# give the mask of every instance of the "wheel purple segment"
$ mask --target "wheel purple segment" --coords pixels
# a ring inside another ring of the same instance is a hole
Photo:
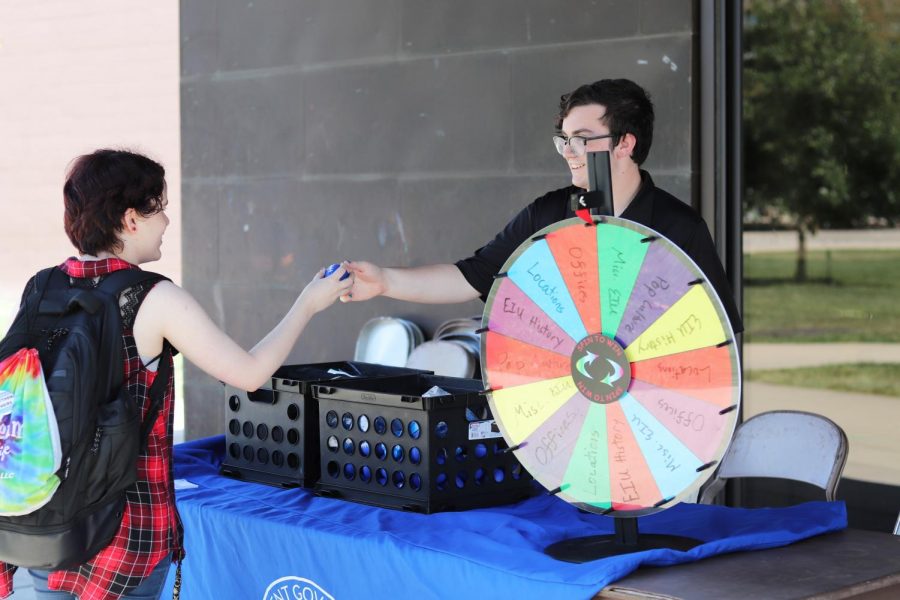
[[[493,301],[494,310],[490,314],[488,326],[490,330],[524,342],[562,354],[569,355],[574,349],[575,341],[567,334],[514,283],[508,279],[503,279]]]
[[[526,438],[524,446],[517,454],[524,467],[531,472],[540,472],[546,479],[545,486],[556,487],[563,483],[574,450],[578,441],[580,432],[591,404],[579,392],[573,396]]]
[[[617,332],[616,337],[624,347],[629,345],[679,299],[690,289],[687,283],[696,278],[675,254],[660,244],[651,244],[648,249]]]

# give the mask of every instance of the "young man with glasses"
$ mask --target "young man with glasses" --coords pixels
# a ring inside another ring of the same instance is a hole
[[[536,232],[553,223],[575,216],[570,204],[570,195],[588,187],[586,151],[609,151],[614,214],[650,227],[674,242],[696,262],[720,296],[736,333],[744,328],[706,223],[691,207],[655,186],[649,174],[639,168],[647,157],[652,141],[654,115],[653,106],[645,90],[633,82],[623,79],[606,79],[582,86],[561,98],[556,124],[558,132],[553,138],[554,145],[569,167],[572,185],[547,193],[523,209],[495,237],[472,256],[452,264],[441,264],[407,268],[383,268],[368,262],[350,262],[349,269],[355,273],[355,281],[350,295],[341,299],[347,301],[363,301],[379,295],[421,303],[458,303],[480,298],[486,300],[495,276],[515,249]]]

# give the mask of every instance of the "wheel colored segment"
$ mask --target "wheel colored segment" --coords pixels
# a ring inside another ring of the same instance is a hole
[[[570,374],[570,357],[525,343],[489,330],[485,337],[486,362],[490,386],[494,388],[512,387],[546,379],[554,379]]]
[[[720,408],[716,405],[669,390],[660,388],[636,380],[629,390],[629,394],[634,398],[695,455],[704,463],[711,461],[721,449],[724,429],[732,422],[732,415],[720,415]]]
[[[607,423],[609,447],[608,453],[609,463],[611,495],[613,506],[616,510],[638,510],[655,505],[663,498],[624,413],[620,405],[616,403],[607,405]]]
[[[508,270],[508,278],[514,283],[545,313],[573,339],[582,339],[587,333],[565,283],[561,273],[545,240],[539,240],[528,247]]]
[[[607,426],[606,409],[604,405],[590,403],[587,415],[577,436],[577,441],[568,468],[564,477],[564,494],[572,501],[602,508],[611,508],[607,436]]]
[[[733,346],[717,347],[713,346],[631,363],[633,380],[640,380],[664,389],[673,390],[713,404],[722,409],[737,403],[739,399],[739,380],[736,361],[733,352]]]
[[[727,340],[725,331],[721,320],[704,285],[695,285],[673,306],[664,313],[624,350],[629,361],[633,362],[710,346],[714,346]]]
[[[603,332],[609,336],[614,336],[624,315],[636,279],[647,250],[647,245],[640,242],[645,236],[633,230],[603,222],[596,227],[599,267],[601,320],[603,327]]]
[[[690,290],[689,282],[696,278],[683,261],[666,246],[664,242],[657,240],[649,244],[641,269],[637,277],[626,309],[616,335],[620,342],[626,346],[631,343],[664,313]]]
[[[499,419],[502,432],[511,445],[517,445],[527,437],[577,392],[572,376],[565,376],[510,388],[496,390],[491,394],[493,403],[492,407],[493,415]]]
[[[587,416],[591,403],[577,393],[566,402],[554,413],[542,423],[524,440],[523,447],[515,452],[516,456],[530,473],[541,472],[544,479],[544,485],[552,489],[565,484],[564,478],[575,447],[579,439],[578,433]]]
[[[703,463],[634,398],[627,394],[620,399],[620,404],[663,498],[674,498],[691,485],[698,475],[697,470]]]
[[[566,333],[514,283],[508,279],[502,279],[498,287],[496,283],[489,302],[493,309],[489,315],[487,325],[490,331],[496,332],[532,345],[563,354],[571,354],[576,342]]]
[[[546,240],[588,334],[601,333],[601,316],[597,308],[600,304],[599,295],[599,278],[596,233],[592,227],[568,227],[558,230],[547,236]]]

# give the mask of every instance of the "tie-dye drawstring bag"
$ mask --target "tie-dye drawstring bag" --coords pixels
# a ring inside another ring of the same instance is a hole
[[[57,421],[45,382],[38,352],[32,348],[23,348],[0,363],[0,516],[28,515],[48,503],[61,482],[57,474],[60,468],[62,455]]]

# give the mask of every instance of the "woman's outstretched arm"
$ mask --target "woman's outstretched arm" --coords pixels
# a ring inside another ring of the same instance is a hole
[[[347,270],[343,267],[328,277],[323,278],[321,270],[304,289],[279,324],[249,351],[244,350],[216,325],[192,296],[183,289],[168,281],[161,282],[148,293],[135,320],[134,333],[139,353],[144,357],[156,356],[161,350],[164,337],[196,366],[213,377],[235,387],[250,391],[261,387],[283,363],[312,316],[328,307],[340,296],[349,292],[353,279],[339,280]]]

